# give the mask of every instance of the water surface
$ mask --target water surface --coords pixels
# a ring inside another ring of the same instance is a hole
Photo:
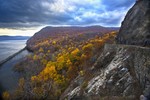
[[[21,74],[17,72],[15,72],[13,71],[14,65],[18,63],[20,61],[25,58],[25,56],[29,54],[30,53],[26,50],[24,50],[18,54],[8,61],[4,63],[4,64],[0,66],[0,94],[1,96],[2,92],[7,91],[11,92],[16,89],[17,85],[18,85],[18,81],[21,77]],[[0,41],[0,62],[4,60],[15,53],[16,53],[22,49],[26,46],[26,40],[2,40],[4,41]]]
[[[30,53],[26,50],[23,51],[8,61],[1,66],[0,67],[0,92],[6,91],[10,91],[10,92],[17,88],[19,78],[22,76],[20,73],[13,71],[13,66],[23,59],[24,59],[25,56],[29,54]]]
[[[22,49],[26,46],[26,40],[2,40],[4,41],[0,41],[0,62],[5,59],[17,52]]]

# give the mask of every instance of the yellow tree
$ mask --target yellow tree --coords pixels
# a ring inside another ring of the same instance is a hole
[[[83,46],[82,49],[84,55],[88,58],[92,55],[93,45],[94,44],[89,43],[88,44]]]
[[[39,52],[44,52],[43,48],[41,47],[40,46]]]
[[[3,92],[2,96],[4,100],[10,100],[10,94],[6,91],[4,92]]]

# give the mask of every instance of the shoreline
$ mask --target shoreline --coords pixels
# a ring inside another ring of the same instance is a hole
[[[26,45],[24,48],[13,54],[7,58],[1,61],[0,63],[0,67],[8,61],[12,59],[14,57],[20,53],[25,50],[27,50],[27,49]]]

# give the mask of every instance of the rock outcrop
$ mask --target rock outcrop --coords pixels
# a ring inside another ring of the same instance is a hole
[[[139,45],[146,46],[150,46],[150,0],[138,0],[134,6],[129,10],[123,22],[122,23],[122,27],[121,25],[120,31],[117,37],[117,42],[122,44]]]
[[[70,87],[66,90],[62,97],[64,100],[64,98],[73,99],[86,99],[84,98],[91,100],[98,98],[111,97],[117,98],[122,97],[124,97],[130,100],[135,100],[140,97],[141,94],[144,94],[145,96],[149,95],[150,91],[150,48],[146,48],[142,47],[134,46],[110,44],[106,44],[104,48],[104,52],[101,55],[97,60],[92,68],[91,74],[93,74],[92,78],[88,80],[86,80],[87,75],[86,77],[84,77],[78,76],[73,82]],[[109,57],[110,59],[108,60],[105,58]],[[73,87],[73,84],[77,84],[75,85]]]

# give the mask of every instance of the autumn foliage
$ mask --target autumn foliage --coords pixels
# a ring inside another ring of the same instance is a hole
[[[108,34],[99,35],[95,35],[95,37],[89,39],[89,38],[86,39],[85,35],[80,35],[77,37],[64,37],[59,40],[56,40],[52,41],[52,39],[43,40],[43,41],[36,45],[34,46],[39,49],[27,57],[24,61],[17,65],[17,66],[21,65],[23,66],[23,70],[22,71],[24,74],[25,78],[20,79],[18,88],[14,94],[17,98],[21,97],[21,95],[24,95],[24,99],[27,98],[42,99],[53,98],[58,99],[58,98],[64,91],[67,88],[71,81],[79,75],[83,76],[96,60],[105,43],[113,43],[117,32],[106,33]],[[4,98],[9,98],[10,95],[6,92],[2,94]],[[28,60],[28,64],[24,62]]]

